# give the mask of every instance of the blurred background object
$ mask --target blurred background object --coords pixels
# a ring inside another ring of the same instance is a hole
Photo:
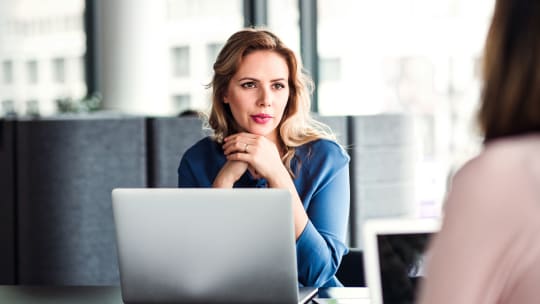
[[[319,116],[353,116],[382,117],[386,114],[411,115],[418,144],[413,166],[415,195],[419,216],[429,217],[438,216],[449,178],[458,167],[479,151],[481,140],[475,128],[473,113],[477,106],[480,92],[478,72],[481,65],[481,51],[493,8],[493,0],[443,0],[435,2],[427,0],[271,0],[19,0],[0,0],[0,117],[28,116],[35,119],[68,113],[92,113],[102,111],[152,116],[175,116],[187,110],[204,111],[209,107],[210,91],[204,87],[210,82],[213,62],[229,34],[245,26],[265,26],[279,35],[301,57],[305,67],[315,81],[313,109]]]

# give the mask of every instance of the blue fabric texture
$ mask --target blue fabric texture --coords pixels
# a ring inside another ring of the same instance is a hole
[[[350,203],[349,166],[350,157],[336,142],[321,139],[303,145],[297,148],[291,163],[291,168],[295,173],[294,184],[309,218],[307,225],[296,242],[296,249],[298,268],[298,281],[300,286],[329,287],[338,287],[342,286],[335,274],[343,256],[349,251],[345,243]],[[215,178],[226,161],[221,145],[213,141],[209,136],[198,142],[185,152],[181,160],[178,170],[178,187],[211,187]],[[266,179],[254,179],[247,171],[235,184],[234,188],[245,187],[267,187]]]

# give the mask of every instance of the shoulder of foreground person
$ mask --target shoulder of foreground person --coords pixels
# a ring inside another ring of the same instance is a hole
[[[426,280],[420,303],[424,304],[439,303],[522,303],[518,301],[507,302],[501,299],[517,299],[530,293],[532,289],[516,290],[515,288],[523,274],[528,275],[536,271],[527,271],[532,265],[536,265],[538,251],[531,244],[537,243],[537,234],[540,215],[538,169],[537,157],[540,141],[532,138],[512,138],[489,143],[481,154],[470,161],[458,171],[446,203],[442,229],[437,235],[432,245],[426,276],[432,280]]]
[[[540,177],[540,142],[540,135],[529,135],[527,136],[519,136],[506,138],[494,141],[486,145],[483,151],[476,157],[467,162],[457,173],[454,179],[454,183],[458,183],[463,180],[462,186],[467,185],[481,191],[481,185],[492,186],[494,191],[505,191],[517,188],[527,187],[532,183],[539,187]],[[501,188],[495,187],[496,185],[505,186]]]

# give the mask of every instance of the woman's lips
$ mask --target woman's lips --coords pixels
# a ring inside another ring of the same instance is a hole
[[[251,115],[252,120],[256,123],[260,124],[264,124],[268,122],[273,118],[271,115],[265,114],[258,114],[254,115]]]

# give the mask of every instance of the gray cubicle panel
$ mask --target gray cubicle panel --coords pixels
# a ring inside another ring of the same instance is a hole
[[[396,114],[387,114],[383,115],[363,116],[350,116],[350,126],[351,157],[351,194],[354,207],[354,225],[352,233],[353,238],[352,242],[355,247],[363,248],[361,237],[363,224],[366,219],[382,217],[409,216],[414,215],[416,211],[416,205],[414,200],[416,159],[419,154],[417,143],[414,133],[414,122],[412,116]]]
[[[348,121],[346,116],[315,116],[315,119],[325,124],[330,127],[332,131],[336,136],[339,143],[347,149],[349,143],[348,132]]]
[[[14,139],[15,121],[11,120],[0,119],[0,285],[5,284],[15,284],[15,258],[14,219],[15,214],[14,207],[14,164],[15,160],[14,156]]]
[[[90,116],[85,118],[59,118],[19,121],[17,127],[17,176],[18,218],[18,284],[67,285],[103,285],[118,284],[119,280],[111,202],[111,190],[116,187],[146,187],[145,119],[136,117],[108,118]]]
[[[177,170],[182,156],[187,149],[205,136],[201,119],[195,116],[186,116],[184,117],[173,117],[149,118],[147,131],[148,137],[147,141],[148,159],[148,182],[150,187],[177,187],[178,181]]]

